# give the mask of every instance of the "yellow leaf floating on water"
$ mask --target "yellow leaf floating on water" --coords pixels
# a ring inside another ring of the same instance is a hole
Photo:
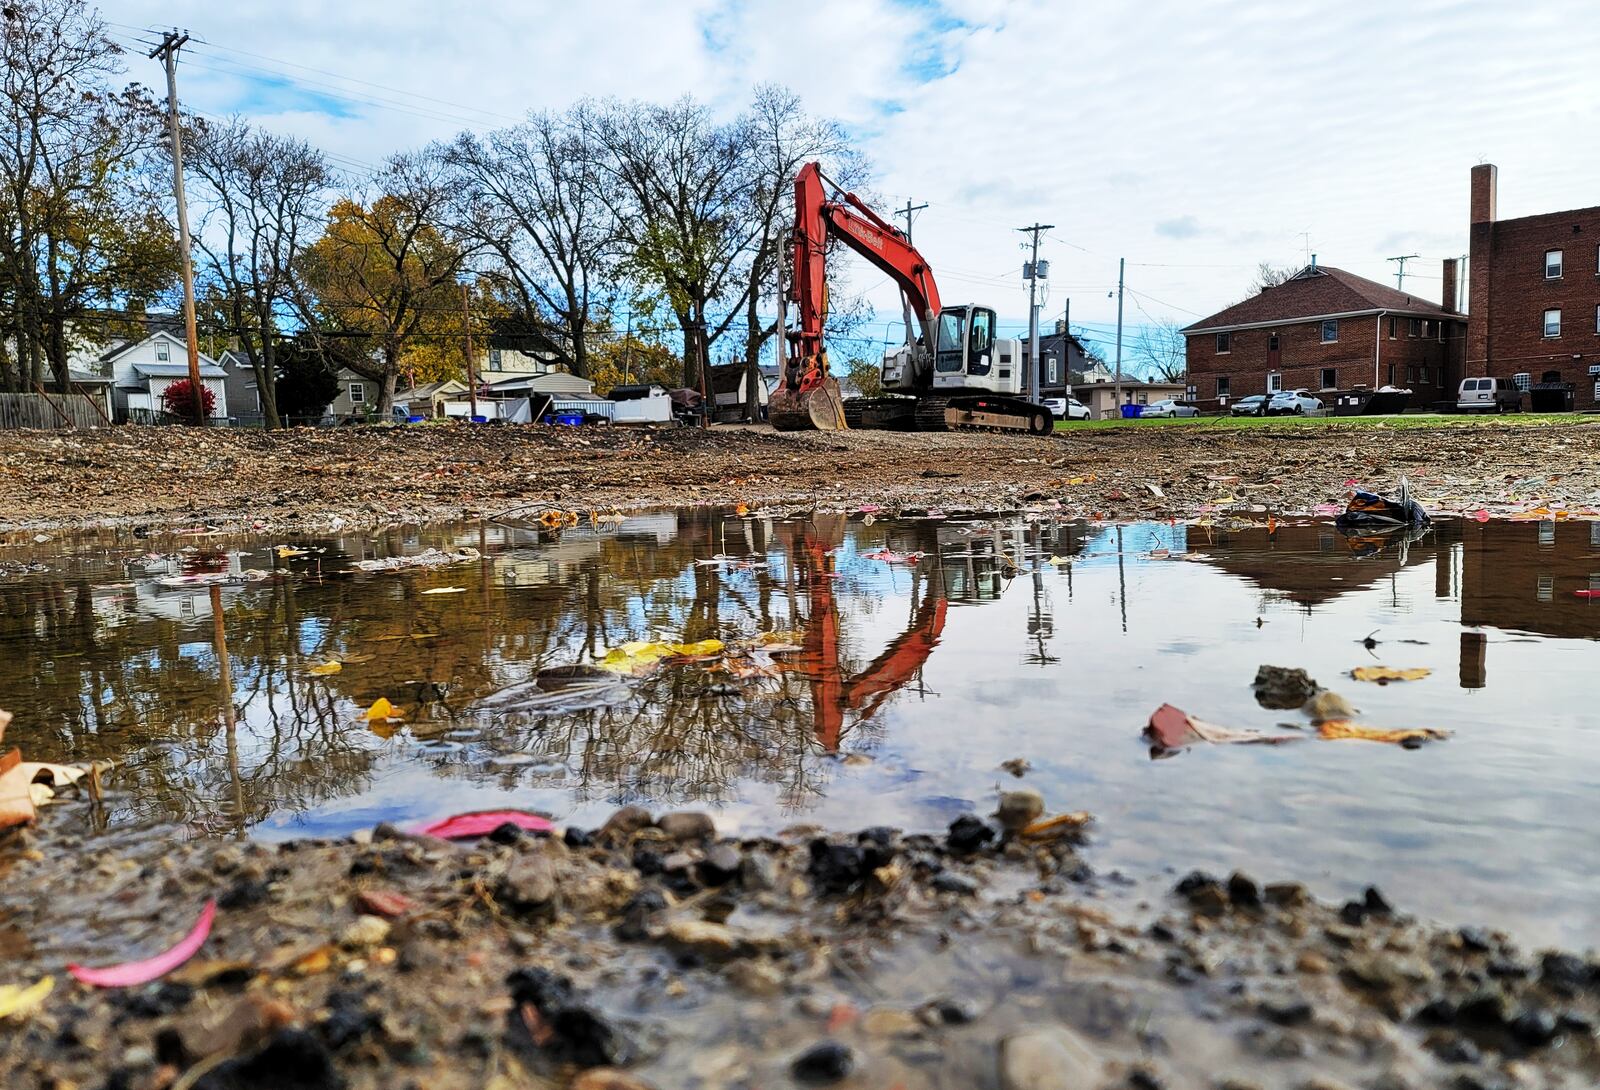
[[[692,643],[675,643],[631,641],[609,651],[600,661],[601,668],[621,673],[635,673],[646,672],[665,659],[675,657],[707,657],[720,654],[724,649],[723,641],[716,639],[707,639]]]
[[[400,718],[398,710],[385,698],[380,698],[367,709],[365,716],[368,721],[395,719]]]
[[[1022,838],[1032,840],[1047,840],[1059,838],[1081,829],[1092,821],[1092,816],[1087,810],[1067,813],[1037,820],[1024,827],[1020,832]]]
[[[308,555],[308,550],[300,549],[290,546],[279,546],[276,551],[279,558],[287,558],[298,557]]]
[[[342,669],[342,663],[334,659],[324,663],[311,666],[308,672],[314,675],[321,676],[326,676],[339,673]]]
[[[1320,722],[1317,727],[1319,737],[1325,740],[1363,740],[1395,744],[1402,744],[1409,741],[1426,741],[1441,740],[1449,737],[1449,731],[1431,728],[1386,729],[1364,726],[1348,720],[1339,719]]]
[[[434,588],[420,592],[424,595],[445,595],[463,593],[467,592],[465,587],[453,587]]]
[[[1403,669],[1384,666],[1362,666],[1352,670],[1351,675],[1355,680],[1382,683],[1393,681],[1410,681],[1424,679],[1431,674],[1430,668],[1407,668]]]
[[[25,988],[15,985],[0,985],[0,1019],[27,1013],[39,1006],[54,988],[54,976],[46,976],[34,984]]]

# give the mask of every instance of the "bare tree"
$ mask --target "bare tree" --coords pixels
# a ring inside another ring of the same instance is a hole
[[[602,165],[600,152],[573,111],[565,115],[533,114],[526,123],[478,137],[464,132],[446,151],[447,160],[462,173],[470,206],[469,229],[495,259],[487,274],[511,292],[525,319],[552,328],[565,363],[576,376],[589,376],[588,340],[596,306],[605,306],[614,292],[609,274],[617,232],[605,189],[614,182]]]
[[[1296,274],[1297,270],[1284,267],[1277,267],[1267,261],[1260,261],[1250,288],[1252,296],[1279,285],[1289,280]]]
[[[108,82],[122,71],[119,48],[108,38],[101,18],[82,0],[9,0],[0,10],[0,263],[0,301],[5,303],[0,340],[15,345],[15,360],[0,349],[0,385],[25,390],[42,381],[47,366],[65,390],[69,352],[88,329],[172,286],[178,257],[163,214],[163,198],[149,171],[161,145],[158,113],[143,90],[111,91]]]
[[[321,152],[303,141],[256,130],[236,117],[220,124],[195,123],[187,164],[195,180],[192,199],[200,212],[194,238],[202,257],[201,270],[251,366],[268,428],[282,427],[277,403],[276,384],[280,325],[301,298],[296,279],[301,255],[321,231],[324,198],[333,185],[333,176]]]
[[[1171,320],[1156,320],[1140,327],[1130,346],[1130,356],[1148,375],[1163,382],[1181,382],[1187,376],[1187,339],[1178,323]]]
[[[622,250],[621,271],[646,283],[660,285],[683,334],[685,385],[699,388],[701,355],[708,359],[710,346],[743,316],[750,289],[751,256],[760,249],[766,226],[749,215],[748,189],[752,182],[748,121],[718,123],[706,106],[686,96],[670,104],[602,102],[581,104],[576,113],[585,133],[603,153],[600,162],[615,184],[602,189],[615,216],[616,238]],[[717,303],[727,307],[720,317],[711,313]]]

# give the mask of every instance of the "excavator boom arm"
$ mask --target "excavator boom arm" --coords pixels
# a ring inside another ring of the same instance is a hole
[[[831,199],[818,163],[808,163],[800,172],[795,182],[796,223],[793,235],[794,257],[793,298],[797,305],[799,326],[792,338],[795,350],[782,382],[786,389],[800,393],[826,378],[823,350],[823,326],[826,307],[826,247],[830,233],[892,278],[905,294],[922,326],[927,349],[934,350],[940,298],[930,265],[899,231],[880,217],[852,193],[844,193],[841,200]]]

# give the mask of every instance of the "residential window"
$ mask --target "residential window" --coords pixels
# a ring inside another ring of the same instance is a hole
[[[1049,356],[1046,361],[1047,371],[1047,382],[1054,384],[1059,381],[1058,374],[1058,362],[1054,356]]]
[[[1216,395],[1219,399],[1227,397],[1231,395],[1231,380],[1229,376],[1218,376],[1216,379]]]
[[[1143,405],[1148,404],[1148,393],[1143,391],[1139,391],[1136,399],[1138,404]]]
[[[360,382],[351,382],[349,385],[349,399],[352,404],[360,404],[365,402],[365,394],[364,383]]]
[[[1550,309],[1543,312],[1543,335],[1547,338],[1558,338],[1561,334],[1561,309]]]
[[[1268,347],[1270,351],[1276,352],[1279,348],[1279,338],[1278,334],[1274,333],[1269,336]]]
[[[1281,373],[1274,372],[1267,375],[1267,394],[1278,393],[1282,388],[1282,377]]]
[[[1419,380],[1421,384],[1427,385],[1430,382],[1429,369],[1427,365],[1422,365],[1419,370],[1420,379]]]
[[[1337,388],[1336,368],[1323,368],[1321,371],[1321,389],[1326,390]]]
[[[170,360],[170,346],[165,340],[158,340],[155,345],[155,350],[156,360],[164,362]]]
[[[1408,337],[1414,338],[1420,336],[1422,323],[1420,319],[1414,318],[1408,319]]]
[[[1415,384],[1419,381],[1418,372],[1418,367],[1415,365],[1407,365],[1407,383]]]
[[[502,371],[502,355],[500,349],[491,349],[489,355],[489,360],[488,369],[491,371]]]
[[[1557,279],[1562,277],[1563,263],[1563,251],[1559,250],[1546,251],[1545,258],[1545,279]]]
[[[1224,332],[1216,335],[1216,350],[1217,354],[1228,354],[1231,350],[1231,333]]]
[[[1337,342],[1339,338],[1338,323],[1337,319],[1330,319],[1322,322],[1321,329],[1321,340],[1324,344]]]
[[[1389,321],[1388,338],[1392,340],[1397,338],[1397,318],[1390,316]]]
[[[1600,305],[1597,305],[1596,310],[1596,333],[1600,335]]]

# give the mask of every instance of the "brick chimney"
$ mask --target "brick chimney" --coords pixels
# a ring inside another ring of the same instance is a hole
[[[1458,300],[1458,258],[1445,258],[1442,264],[1442,285],[1441,306],[1443,310],[1453,313],[1459,313]]]
[[[1470,276],[1468,288],[1468,328],[1463,377],[1495,374],[1491,368],[1492,349],[1490,335],[1492,304],[1493,257],[1497,211],[1497,168],[1492,164],[1478,164],[1471,169],[1470,232]]]

